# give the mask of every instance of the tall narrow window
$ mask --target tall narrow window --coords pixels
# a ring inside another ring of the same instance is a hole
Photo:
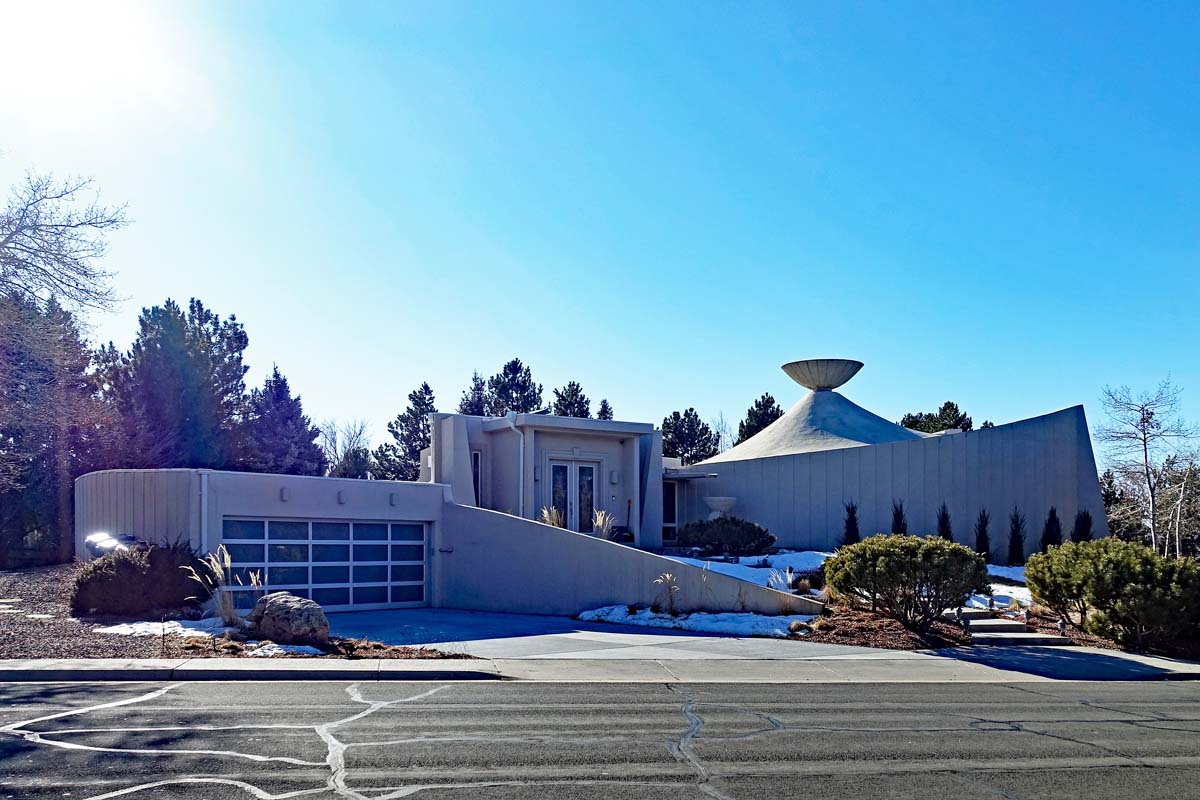
[[[481,451],[472,451],[471,456],[471,460],[473,484],[475,499],[475,505],[478,507],[483,507],[483,502],[481,492],[482,487],[481,478]]]
[[[672,541],[676,540],[677,522],[677,508],[676,501],[677,483],[673,481],[665,481],[663,485],[663,541]]]

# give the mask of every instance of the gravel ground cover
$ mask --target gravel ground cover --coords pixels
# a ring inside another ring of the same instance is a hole
[[[105,617],[73,616],[68,601],[75,565],[68,564],[11,571],[0,571],[0,658],[158,658],[241,657],[254,649],[254,645],[219,637],[186,637],[176,634],[161,636],[139,636],[96,633],[96,628],[134,620]],[[471,658],[463,653],[447,653],[429,648],[393,646],[360,639],[333,639],[331,651],[320,658]],[[272,657],[282,658],[315,656],[285,652]]]

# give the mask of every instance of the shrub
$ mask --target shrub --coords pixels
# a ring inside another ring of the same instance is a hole
[[[1018,508],[1014,507],[1009,517],[1010,527],[1006,562],[1010,566],[1019,566],[1025,563],[1025,518]]]
[[[1094,569],[1094,551],[1089,548],[1081,548],[1072,542],[1029,557],[1025,570],[1026,584],[1035,599],[1051,609],[1056,614],[1074,624],[1078,620],[1078,627],[1082,627],[1088,608],[1085,597],[1091,573]]]
[[[1075,516],[1074,522],[1070,537],[1072,542],[1078,543],[1092,541],[1093,539],[1093,518],[1089,511],[1080,508]]]
[[[899,500],[893,500],[891,533],[899,535],[907,534],[907,522],[904,508],[903,501]]]
[[[937,511],[936,518],[937,533],[940,538],[949,541],[953,541],[953,536],[951,522],[951,517],[945,502],[943,502]]]
[[[1044,553],[1048,548],[1058,546],[1062,544],[1062,526],[1057,514],[1056,508],[1052,506],[1049,511],[1047,518],[1044,524],[1041,540],[1040,551]]]
[[[857,545],[841,549],[825,562],[825,578],[837,592],[899,621],[907,628],[923,634],[945,609],[960,606],[971,593],[988,591],[988,579],[985,561],[967,547],[939,538],[881,534],[866,539]]]
[[[734,517],[720,517],[714,520],[707,520],[690,523],[679,530],[677,541],[679,546],[700,548],[702,555],[723,555],[745,556],[762,555],[773,546],[776,538],[763,528],[753,523]]]
[[[975,541],[975,551],[989,563],[992,557],[991,553],[989,529],[990,519],[990,515],[986,508],[982,508],[979,513],[974,527]]]
[[[1084,598],[1093,611],[1087,618],[1086,628],[1089,632],[1112,638],[1123,646],[1137,648],[1175,638],[1185,631],[1193,630],[1200,617],[1200,567],[1193,558],[1164,558],[1145,545],[1109,538],[1076,546],[1096,552]]]
[[[193,606],[206,600],[210,594],[189,579],[188,567],[204,569],[204,565],[187,543],[178,542],[171,545],[113,551],[79,566],[75,574],[70,600],[71,607],[78,612],[95,611],[106,614],[127,615],[140,613],[154,609],[175,609]]]
[[[1192,558],[1164,558],[1145,545],[1110,538],[1096,541],[1069,543],[1030,558],[1026,571],[1027,582],[1034,597],[1065,617],[1077,616],[1082,627],[1091,633],[1112,638],[1124,647],[1136,649],[1165,642],[1194,630],[1200,619],[1200,565]]]
[[[842,546],[850,545],[858,543],[861,539],[859,529],[857,514],[857,505],[852,501],[845,503],[844,507],[846,512],[842,542]]]

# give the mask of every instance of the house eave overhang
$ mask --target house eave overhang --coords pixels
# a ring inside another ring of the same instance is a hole
[[[532,414],[522,413],[511,417],[497,417],[486,420],[482,425],[483,431],[492,432],[511,429],[510,420],[517,428],[625,436],[639,436],[653,434],[654,428],[653,424],[608,420],[583,419],[542,414]]]

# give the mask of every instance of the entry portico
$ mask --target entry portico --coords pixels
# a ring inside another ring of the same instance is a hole
[[[421,479],[450,485],[456,502],[536,520],[543,508],[558,510],[570,531],[593,533],[593,512],[604,511],[613,516],[615,528],[628,530],[637,546],[661,545],[662,472],[661,435],[652,424],[610,420],[579,419],[540,413],[511,413],[501,417],[483,417],[455,414],[431,414],[431,447],[423,452]]]

